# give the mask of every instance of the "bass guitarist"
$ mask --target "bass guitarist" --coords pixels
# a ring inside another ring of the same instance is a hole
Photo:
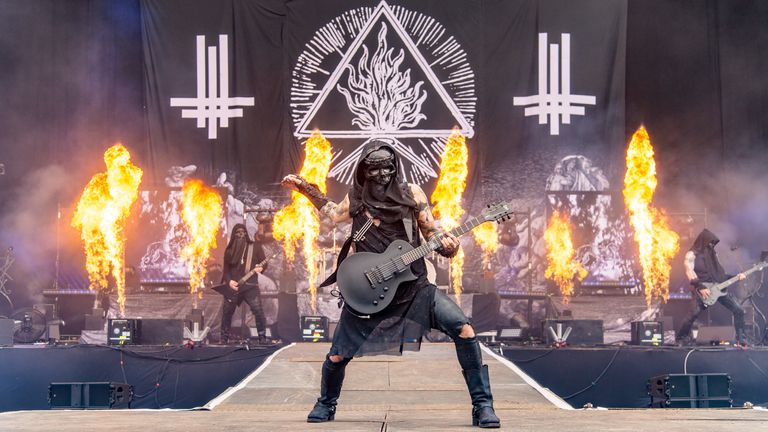
[[[685,321],[677,334],[677,340],[684,344],[691,344],[691,331],[693,324],[697,318],[707,307],[703,300],[717,294],[710,291],[707,285],[722,282],[734,276],[726,274],[718,259],[717,254],[714,249],[719,242],[718,236],[704,228],[694,241],[693,245],[686,254],[684,261],[686,276],[690,282],[691,288],[694,293],[691,313]],[[717,301],[731,311],[733,315],[737,344],[741,347],[746,347],[744,310],[730,292],[719,297]],[[747,276],[740,272],[737,279],[742,280]]]
[[[254,317],[258,333],[259,343],[267,342],[266,333],[266,321],[262,305],[258,283],[258,273],[262,272],[266,266],[264,250],[260,242],[252,241],[249,237],[246,227],[242,224],[236,224],[233,228],[232,234],[224,254],[223,272],[222,283],[228,284],[230,288],[239,292],[235,299],[224,298],[222,309],[221,334],[220,342],[225,345],[229,342],[232,317],[237,307],[244,301],[248,304]],[[237,281],[254,268],[258,271],[241,287]],[[263,261],[263,267],[258,268]]]
[[[379,313],[365,315],[344,306],[330,349],[322,366],[320,396],[308,417],[308,422],[322,422],[334,420],[337,402],[343,383],[346,365],[355,357],[378,354],[401,354],[403,350],[418,350],[421,337],[433,327],[449,335],[455,343],[457,355],[473,404],[472,417],[473,425],[488,428],[499,428],[500,422],[494,411],[487,366],[483,365],[480,347],[467,317],[453,301],[427,281],[424,261],[421,257],[410,266],[417,280],[400,284],[393,301]],[[352,236],[345,245],[349,245],[353,238],[355,251],[362,252],[383,253],[392,241],[399,239],[416,246],[420,245],[419,232],[428,240],[437,235],[441,236],[441,247],[436,251],[449,258],[458,252],[459,242],[455,237],[438,229],[432,216],[428,200],[422,189],[417,185],[404,182],[401,165],[395,150],[395,141],[388,139],[371,139],[363,147],[354,172],[353,185],[345,198],[338,204],[331,201],[313,185],[294,175],[287,175],[282,184],[307,196],[314,206],[336,223],[352,220]]]

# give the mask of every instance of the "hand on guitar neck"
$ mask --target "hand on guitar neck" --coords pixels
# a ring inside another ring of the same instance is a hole
[[[231,288],[236,291],[240,290],[239,289],[239,285],[241,285],[237,282],[239,281],[231,280],[229,282],[230,289]],[[256,265],[251,272],[251,277],[253,273],[262,273],[263,269],[263,265]]]

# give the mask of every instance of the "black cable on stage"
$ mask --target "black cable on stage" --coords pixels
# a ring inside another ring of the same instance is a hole
[[[124,383],[128,383],[126,372],[125,370],[124,359],[123,353],[121,351],[120,356],[120,365],[123,377],[123,381]]]
[[[618,348],[611,359],[608,364],[598,376],[597,378],[592,381],[588,386],[568,396],[563,397],[562,399],[565,400],[572,398],[590,389],[596,385],[613,364],[618,354],[621,350],[621,347]]]

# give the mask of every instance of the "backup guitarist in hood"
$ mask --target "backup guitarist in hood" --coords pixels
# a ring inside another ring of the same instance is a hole
[[[345,305],[335,332],[331,348],[322,367],[320,396],[308,417],[308,422],[322,422],[334,420],[337,401],[341,391],[346,367],[353,357],[376,354],[401,354],[404,349],[418,350],[421,337],[433,327],[449,335],[454,342],[458,359],[473,402],[472,418],[473,425],[488,428],[499,428],[500,422],[494,411],[487,366],[482,364],[481,351],[473,329],[464,313],[451,299],[427,281],[425,264],[423,258],[412,263],[411,269],[416,277],[415,281],[405,282],[400,285],[391,303],[379,313],[364,316]],[[392,139],[371,139],[363,148],[355,169],[353,184],[345,198],[339,204],[331,201],[315,187],[296,175],[287,175],[282,184],[307,196],[316,208],[336,223],[352,220],[352,233],[365,232],[353,245],[355,250],[382,254],[393,240],[404,240],[415,247],[420,244],[419,232],[428,240],[437,234],[441,236],[441,247],[437,250],[442,256],[451,257],[458,253],[459,242],[454,236],[438,229],[432,216],[428,200],[423,190],[417,185],[404,182],[401,165]]]
[[[266,321],[262,305],[258,283],[258,274],[265,269],[260,264],[266,257],[261,243],[250,240],[245,224],[236,224],[233,228],[231,237],[224,253],[223,272],[222,283],[227,283],[232,289],[240,292],[235,301],[224,300],[222,305],[221,342],[224,344],[228,343],[230,336],[231,321],[237,307],[244,301],[248,304],[254,317],[260,342],[266,342]],[[241,287],[237,282],[253,269],[257,269],[257,273],[247,280]]]
[[[719,242],[718,237],[707,229],[703,229],[684,258],[685,272],[694,294],[692,310],[677,334],[677,341],[689,342],[691,338],[691,331],[693,324],[699,315],[707,308],[703,300],[714,294],[710,291],[709,287],[720,282],[724,282],[734,276],[725,273],[714,249]],[[745,313],[743,309],[731,293],[727,293],[716,300],[732,312],[734,319],[734,325],[738,344],[742,346],[746,345],[744,330],[745,323],[744,318]],[[738,278],[742,280],[746,277],[740,273]]]

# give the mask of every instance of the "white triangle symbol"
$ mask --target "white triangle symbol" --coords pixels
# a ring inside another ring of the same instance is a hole
[[[460,133],[469,139],[474,136],[474,130],[449,95],[395,15],[387,2],[381,1],[346,52],[318,96],[297,126],[294,133],[295,137],[309,137],[313,130],[308,126],[317,112],[342,76],[345,69],[367,36],[372,30],[378,19],[382,16],[387,20],[403,42],[411,56],[416,60],[421,70],[425,75],[440,98],[451,113],[458,125]],[[328,138],[352,138],[393,137],[431,138],[438,136],[449,136],[453,130],[453,124],[445,129],[423,129],[373,130],[332,130],[322,129],[323,135]]]

